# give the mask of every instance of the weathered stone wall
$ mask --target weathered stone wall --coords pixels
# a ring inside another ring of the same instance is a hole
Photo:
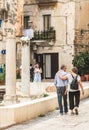
[[[82,52],[89,51],[89,1],[87,0],[88,1],[82,0],[78,3],[76,3],[76,10],[75,17],[76,15],[75,26],[75,54],[81,53]]]
[[[37,5],[36,4],[32,4],[30,5],[26,4],[24,7],[24,13],[25,17],[26,15],[30,16],[30,21],[32,21],[32,26],[34,30],[39,30],[39,25],[40,27],[39,22],[39,9]]]
[[[78,31],[76,31],[75,36],[75,54],[80,54],[78,53],[89,51],[89,32],[82,32],[82,30]]]
[[[18,0],[18,2],[17,9],[18,7],[17,17],[18,21],[17,26],[17,36],[22,36],[23,30],[23,10],[24,0]]]
[[[64,1],[64,3],[60,1],[54,5],[48,6],[42,6],[40,7],[36,4],[30,0],[28,3],[26,0],[26,3],[24,7],[24,15],[29,15],[31,18],[32,23],[33,21],[33,26],[34,30],[43,30],[43,15],[50,14],[51,14],[51,26],[55,28],[53,29],[56,30],[56,41],[52,47],[47,47],[41,48],[43,47],[38,47],[37,53],[59,53],[59,66],[64,63],[66,64],[66,59],[68,59],[67,63],[69,67],[70,68],[72,61],[72,55],[74,55],[74,50],[73,52],[74,44],[74,35],[75,19],[75,2],[68,2]],[[29,3],[31,4],[28,4]],[[68,58],[69,57],[71,58]]]
[[[18,39],[22,36],[23,22],[23,8],[24,0],[19,0],[15,1],[18,2],[13,6],[15,6],[14,9],[11,7],[12,9],[16,11],[16,16],[15,14],[16,19],[13,21],[16,22],[13,26],[12,24],[12,27],[15,27],[17,32],[16,35],[17,36],[16,41],[19,42],[20,42],[20,39]],[[10,26],[9,22],[7,26],[7,23],[3,21],[2,27],[3,33],[3,39],[0,44],[0,65],[3,64],[5,64],[5,59],[6,55],[2,55],[1,52],[3,49],[6,49],[6,37],[4,28],[8,26],[9,28]],[[22,48],[20,47],[19,49],[16,50],[20,52],[17,52],[17,58],[19,58],[18,61],[20,65],[21,62],[21,52],[18,50],[22,50],[20,48]],[[6,8],[6,6],[4,2],[3,0],[3,4]],[[1,12],[3,10],[0,10],[0,14]],[[0,7],[1,9],[1,5]]]

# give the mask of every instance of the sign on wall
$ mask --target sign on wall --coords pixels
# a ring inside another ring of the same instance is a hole
[[[4,56],[6,54],[6,50],[2,50],[1,52]]]

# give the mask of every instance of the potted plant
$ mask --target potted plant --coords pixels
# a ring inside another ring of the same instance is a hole
[[[3,73],[1,74],[0,75],[0,85],[5,85],[5,74]]]
[[[75,56],[72,63],[73,63],[73,65],[77,67],[79,72],[79,75],[81,75],[82,80],[86,80],[84,79],[89,80],[89,52],[85,52],[80,54]]]
[[[5,67],[3,67],[2,72],[1,74],[0,72],[0,85],[5,85],[5,74],[6,70],[5,72]]]
[[[83,54],[85,65],[85,71],[84,75],[87,82],[89,79],[89,52],[87,52],[83,53]]]
[[[72,64],[78,68],[78,71],[79,75],[84,75],[84,70],[85,62],[83,57],[81,56],[83,55],[76,55],[73,60],[72,63]]]

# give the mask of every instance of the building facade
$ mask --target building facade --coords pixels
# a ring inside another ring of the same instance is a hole
[[[70,70],[72,66],[72,60],[75,54],[78,54],[85,51],[89,51],[89,19],[88,15],[89,9],[89,1],[87,0],[25,0],[19,1],[21,0],[15,0],[16,4],[15,5],[17,9],[17,21],[15,25],[15,26],[17,30],[16,38],[17,42],[16,50],[17,54],[17,65],[20,66],[21,64],[21,43],[20,38],[23,34],[23,32],[30,36],[31,40],[30,48],[31,56],[31,62],[33,65],[37,62],[39,62],[41,66],[43,71],[42,75],[44,79],[53,79],[55,74],[62,64],[66,64],[68,68],[68,70]],[[6,27],[5,20],[6,20],[8,15],[7,0],[0,0],[0,67],[2,65],[1,64],[5,64],[6,49],[5,48],[6,37],[4,33],[2,33],[2,30]]]
[[[89,1],[87,0],[80,0],[80,1],[76,3],[76,10],[75,17],[76,15],[75,28],[75,39],[74,43],[75,47],[75,54],[80,54],[78,53],[89,51]]]
[[[9,0],[11,1],[5,0],[0,0],[0,66],[2,66],[2,64],[5,64],[6,52],[6,36],[5,29],[6,27],[10,27],[12,23],[12,26],[14,27],[11,27],[16,29],[16,44],[17,60],[16,58],[17,62],[17,66],[18,64],[20,67],[21,63],[21,47],[20,36],[21,38],[23,31],[22,33],[23,27],[23,8],[24,0],[20,1],[21,0],[13,0],[15,1]]]
[[[43,78],[46,79],[53,79],[55,74],[62,64],[66,64],[69,70],[72,66],[72,61],[74,53],[74,45],[75,27],[75,2],[70,1],[66,0],[31,0],[25,0],[24,11],[24,29],[32,28],[34,31],[34,36],[31,40],[31,46],[30,44],[31,50],[31,63],[34,64],[34,62],[39,62],[43,70]],[[25,19],[28,19],[28,21],[25,22]],[[30,26],[28,24],[29,22]]]

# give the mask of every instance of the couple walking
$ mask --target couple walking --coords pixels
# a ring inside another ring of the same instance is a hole
[[[54,83],[57,89],[58,102],[60,110],[60,114],[63,115],[63,111],[66,115],[68,111],[67,95],[67,92],[69,92],[69,107],[71,111],[72,116],[74,114],[78,115],[78,110],[80,99],[80,87],[81,89],[82,94],[84,94],[83,86],[81,80],[80,76],[78,74],[78,69],[76,67],[72,68],[72,72],[70,74],[66,72],[67,67],[65,66],[67,65],[62,65],[60,70],[56,73],[54,81]],[[76,89],[71,88],[72,83],[74,79],[77,81],[74,87],[76,87],[77,83],[78,83],[78,88]],[[63,100],[64,103],[62,103],[62,98]]]

